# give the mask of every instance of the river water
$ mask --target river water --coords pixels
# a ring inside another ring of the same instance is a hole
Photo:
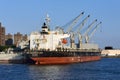
[[[0,64],[0,80],[120,80],[120,58],[103,58],[99,61],[90,62],[84,63],[79,63],[63,65],[45,65],[43,66],[39,65],[35,65],[19,64]]]

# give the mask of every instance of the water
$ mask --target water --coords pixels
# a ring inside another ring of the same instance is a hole
[[[16,64],[0,64],[0,80],[120,80],[120,58],[103,58],[102,60],[93,62],[81,63],[74,64],[62,65],[48,65],[44,66],[32,65]]]

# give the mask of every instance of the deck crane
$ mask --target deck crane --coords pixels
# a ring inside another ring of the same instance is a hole
[[[70,34],[70,44],[71,48],[75,48],[75,42],[74,35],[75,35],[72,31],[73,26],[75,25],[84,13],[83,11],[81,14],[80,14],[75,18],[74,18],[70,24],[70,25],[66,32]]]
[[[93,30],[88,38],[87,42],[88,41],[89,41],[97,29],[100,25],[101,24],[103,23],[101,22],[97,24]]]
[[[77,30],[76,34],[78,35],[78,39],[79,43],[78,41],[79,45],[79,49],[81,47],[82,43],[82,37],[81,32],[80,32],[82,28],[87,21],[90,16],[89,14],[80,24],[80,26]]]
[[[96,21],[97,23],[97,19],[95,19],[88,27],[86,31],[83,35],[85,39],[85,43],[88,43],[88,34],[92,27],[95,23]]]
[[[73,27],[78,21],[84,13],[83,11],[82,13],[77,16],[72,22],[67,30],[67,33],[70,33]]]
[[[78,28],[76,33],[79,33],[82,28],[90,16],[89,14],[84,20],[80,23],[79,28]]]
[[[74,36],[75,36],[74,32],[70,32],[70,46],[71,48],[75,48],[75,40]]]
[[[75,35],[78,35],[79,41],[80,44],[81,35],[80,31],[90,16],[89,14],[85,19],[84,18],[80,24],[79,25],[79,29],[78,27],[77,32],[73,33],[75,32],[71,32],[71,47],[75,45],[74,44]]]

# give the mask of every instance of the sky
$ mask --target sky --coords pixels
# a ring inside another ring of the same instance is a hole
[[[87,24],[86,22],[86,26],[96,19],[97,19],[99,23],[101,20],[102,24],[97,30],[94,35],[91,39],[91,43],[92,42],[99,44],[100,47],[103,48],[106,46],[112,46],[115,48],[120,48],[120,4],[119,6],[120,0],[0,0],[0,21],[5,28],[6,28],[6,34],[9,33],[14,34],[18,32],[22,33],[23,34],[29,34],[33,31],[40,30],[42,25],[45,20],[46,14],[50,14],[49,15],[51,19],[50,26],[53,30],[56,26],[63,26],[80,14],[80,13],[84,11],[85,12],[81,20],[85,18],[86,16],[90,14],[90,18],[89,19]]]

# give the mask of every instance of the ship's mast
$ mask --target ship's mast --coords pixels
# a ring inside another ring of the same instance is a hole
[[[46,20],[45,18],[46,22],[47,27],[48,25],[48,30],[50,30],[50,25],[49,27],[50,19],[50,18],[48,14],[46,16]]]

